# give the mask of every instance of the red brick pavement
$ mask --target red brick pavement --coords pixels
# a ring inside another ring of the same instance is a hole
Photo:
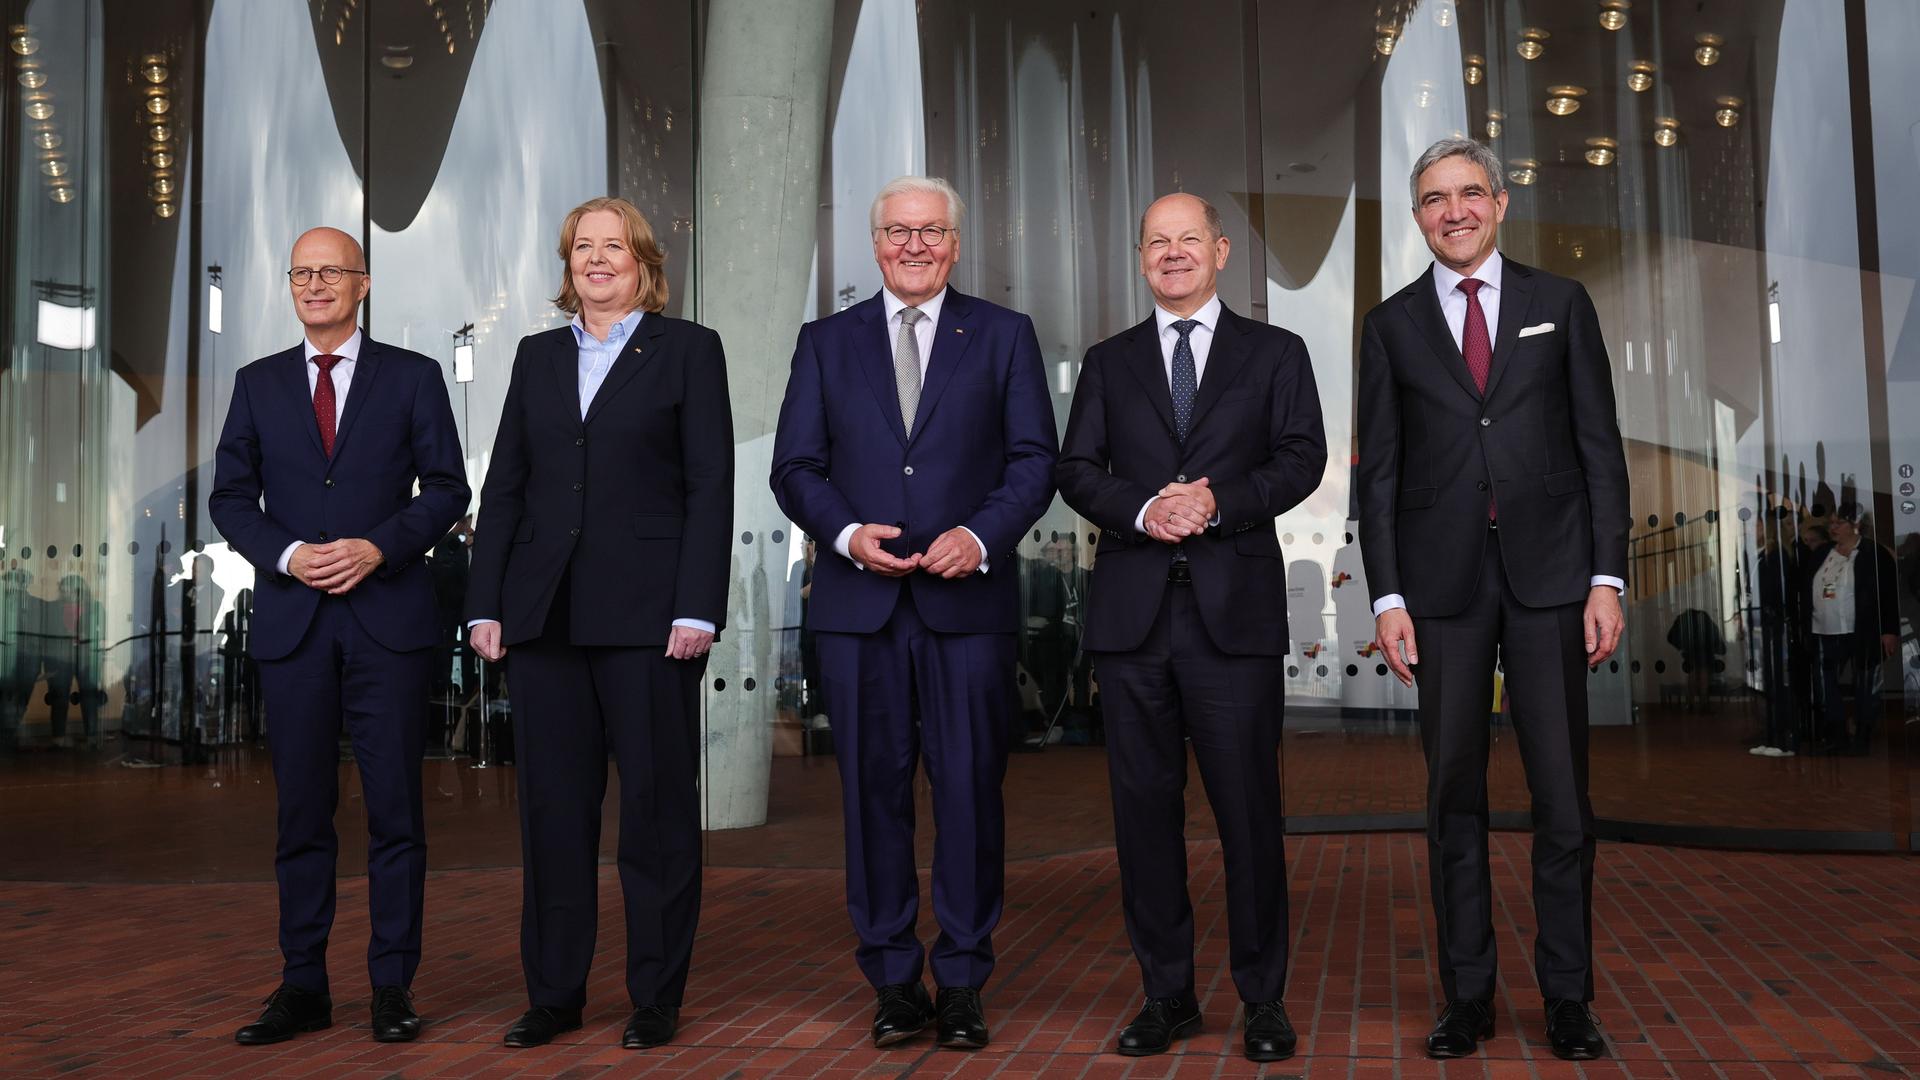
[[[713,869],[681,1038],[671,1049],[634,1053],[616,1047],[624,1016],[617,878],[602,871],[601,933],[586,1029],[546,1049],[508,1052],[497,1039],[523,1005],[517,958],[518,873],[510,869],[435,872],[428,886],[427,958],[416,988],[430,1026],[420,1043],[394,1047],[369,1042],[359,952],[366,930],[364,879],[342,880],[335,957],[337,1027],[276,1048],[239,1049],[229,1039],[274,983],[273,886],[254,882],[199,885],[0,884],[0,1075],[367,1077],[1240,1077],[1262,1072],[1239,1056],[1234,994],[1224,970],[1224,902],[1218,846],[1210,841],[1191,845],[1207,1031],[1167,1057],[1127,1060],[1104,1052],[1137,1003],[1137,974],[1125,945],[1111,849],[1018,862],[1009,867],[1007,912],[997,942],[1002,964],[987,992],[994,1045],[976,1055],[936,1051],[927,1040],[880,1053],[866,1041],[871,996],[852,966],[839,872],[830,870]],[[1302,1054],[1263,1075],[1320,1077],[1885,1077],[1920,1074],[1920,861],[1898,856],[1772,855],[1609,845],[1602,850],[1595,915],[1599,1013],[1614,1056],[1579,1068],[1547,1054],[1531,974],[1525,837],[1495,836],[1501,986],[1497,1035],[1482,1057],[1440,1066],[1419,1053],[1439,993],[1430,961],[1424,843],[1417,835],[1377,834],[1299,838],[1290,844],[1295,956],[1288,1005],[1303,1034]]]

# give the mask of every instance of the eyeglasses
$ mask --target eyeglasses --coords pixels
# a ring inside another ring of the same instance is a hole
[[[896,246],[905,246],[914,235],[918,234],[922,243],[929,248],[939,247],[952,230],[938,225],[930,225],[917,228],[911,228],[901,225],[893,225],[878,230],[884,234],[890,243]]]
[[[332,266],[327,266],[316,269],[303,267],[293,268],[286,273],[293,287],[303,287],[309,284],[316,273],[324,284],[333,285],[340,283],[344,275],[351,274],[366,275],[365,271]]]

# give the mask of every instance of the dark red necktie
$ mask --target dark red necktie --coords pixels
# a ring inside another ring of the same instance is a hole
[[[1467,306],[1461,344],[1463,357],[1477,388],[1483,396],[1488,382],[1492,352],[1490,337],[1484,312],[1477,299],[1477,292],[1485,283],[1478,279],[1467,278],[1462,280],[1456,287],[1466,295]]]
[[[1468,278],[1458,283],[1457,288],[1466,295],[1467,305],[1461,343],[1462,354],[1475,385],[1483,399],[1489,379],[1492,349],[1485,313],[1477,299],[1477,292],[1486,283],[1478,279]],[[1490,520],[1497,518],[1495,503],[1490,498],[1488,514]]]
[[[320,354],[313,357],[313,361],[319,370],[313,397],[314,410],[324,452],[330,458],[333,452],[336,430],[336,398],[334,385],[331,378],[331,369],[344,358],[338,355]]]

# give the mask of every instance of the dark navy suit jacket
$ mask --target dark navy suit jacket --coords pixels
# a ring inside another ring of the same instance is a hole
[[[1029,317],[949,288],[942,304],[911,439],[899,414],[890,340],[881,295],[801,327],[775,441],[770,485],[784,513],[828,548],[848,524],[892,524],[904,530],[901,538],[886,545],[897,557],[923,551],[944,532],[963,525],[981,539],[990,560],[989,572],[948,581],[920,571],[900,579],[863,571],[836,553],[817,560],[807,619],[815,631],[869,634],[882,628],[906,588],[922,620],[936,632],[1009,634],[1017,629],[1019,598],[1014,548],[1052,500],[1056,429],[1035,331]]]
[[[251,650],[256,659],[287,657],[303,639],[322,594],[277,570],[278,559],[290,543],[362,538],[379,547],[386,561],[345,596],[363,629],[388,650],[405,651],[430,647],[437,639],[434,592],[423,556],[466,510],[470,496],[456,427],[440,365],[428,357],[364,337],[330,458],[323,452],[301,345],[250,364],[238,371],[229,412],[219,443],[209,513],[220,533],[257,568]]]

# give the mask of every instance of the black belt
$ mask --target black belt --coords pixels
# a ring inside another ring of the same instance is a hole
[[[1181,560],[1169,564],[1166,580],[1170,583],[1184,585],[1191,584],[1192,580],[1189,561]]]

